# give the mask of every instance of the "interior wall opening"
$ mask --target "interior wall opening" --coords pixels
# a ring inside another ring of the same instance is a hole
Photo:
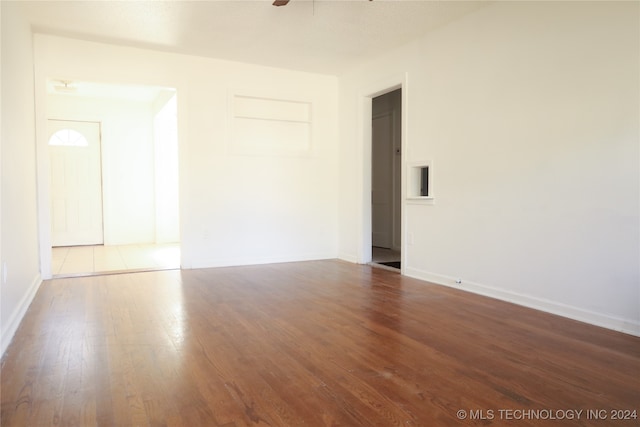
[[[53,277],[180,268],[180,246],[179,223],[177,94],[174,88],[114,85],[98,83],[49,80],[47,95],[47,131],[49,160],[51,271]],[[87,140],[87,144],[65,146],[54,138],[57,131],[61,135],[77,133]]]
[[[401,269],[402,228],[401,213],[402,137],[401,133],[402,113],[402,89],[397,89],[372,99],[371,184],[371,223],[372,263],[396,269]]]

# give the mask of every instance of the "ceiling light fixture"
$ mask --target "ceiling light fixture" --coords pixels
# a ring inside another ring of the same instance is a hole
[[[65,80],[61,80],[60,79],[59,84],[54,85],[54,90],[58,92],[69,93],[74,93],[77,91],[77,87],[72,85],[72,81]]]

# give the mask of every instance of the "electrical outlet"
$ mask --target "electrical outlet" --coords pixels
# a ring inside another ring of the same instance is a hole
[[[458,278],[459,279],[455,279],[455,283],[457,284],[461,284],[462,282],[462,280]]]

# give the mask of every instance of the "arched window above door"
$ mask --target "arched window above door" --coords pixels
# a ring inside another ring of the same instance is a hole
[[[72,129],[63,129],[54,133],[49,140],[48,144],[52,146],[65,146],[84,147],[88,146],[88,142],[86,138],[80,133]]]

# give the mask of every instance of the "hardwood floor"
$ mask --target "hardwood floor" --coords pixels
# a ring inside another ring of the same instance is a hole
[[[640,411],[640,338],[618,333],[476,295],[407,278],[389,271],[332,260],[259,266],[195,270],[178,270],[49,280],[43,284],[1,363],[1,426],[13,426],[371,426],[456,426],[460,425],[551,426],[637,426],[638,419],[614,420],[615,410]]]

